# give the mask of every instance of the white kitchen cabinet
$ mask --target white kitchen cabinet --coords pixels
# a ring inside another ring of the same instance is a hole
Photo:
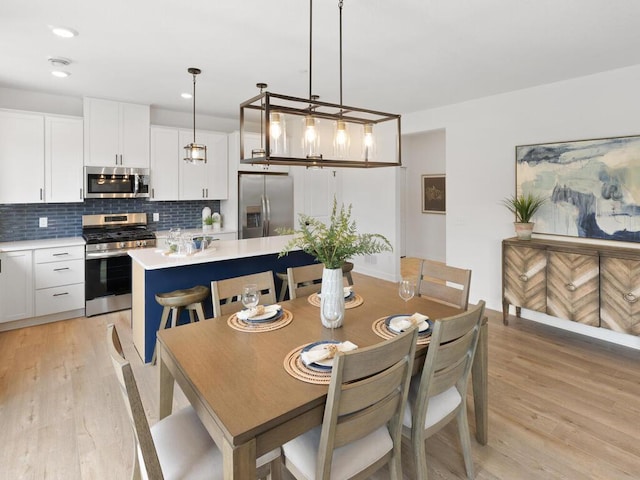
[[[223,133],[204,131],[196,131],[196,143],[207,145],[207,163],[192,164],[182,161],[183,147],[193,142],[193,131],[185,130],[179,130],[180,154],[179,196],[180,200],[200,200],[204,199],[223,200],[228,198],[228,171],[227,148],[227,135]]]
[[[92,166],[120,166],[149,168],[150,106],[84,97],[84,164]]]
[[[84,247],[79,246],[48,248],[35,250],[34,254],[35,272],[35,317],[84,308]]]
[[[6,322],[28,318],[33,316],[34,287],[33,280],[33,254],[32,250],[23,250],[0,253],[0,322]]]
[[[45,118],[45,161],[44,165],[45,177],[45,200],[50,203],[83,202],[83,118],[75,117],[47,116]]]
[[[4,204],[27,203],[44,203],[44,189],[45,185],[44,162],[45,129],[44,124],[44,116],[39,114],[5,110],[0,110],[0,203]]]
[[[178,129],[172,128],[152,126],[150,130],[151,140],[150,179],[151,185],[150,200],[179,200],[179,184],[180,162],[183,162],[180,156],[182,152]]]

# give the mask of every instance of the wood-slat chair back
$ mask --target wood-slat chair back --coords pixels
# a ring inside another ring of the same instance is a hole
[[[125,358],[115,325],[111,324],[107,328],[107,346],[126,407],[127,412],[133,428],[136,445],[136,449],[132,476],[133,480],[142,478],[141,473],[141,467],[146,470],[146,478],[162,480],[164,478],[144,409],[130,363]],[[139,454],[143,458],[141,463],[139,459]]]
[[[335,357],[316,457],[316,479],[332,479],[333,458],[334,450],[366,437],[382,428],[386,428],[392,443],[392,447],[351,478],[367,478],[387,463],[393,479],[402,479],[400,451],[402,432],[402,416],[408,392],[417,340],[417,327],[412,329],[386,342],[345,353],[340,353]],[[298,478],[308,478],[297,469],[295,459],[288,458],[285,445],[285,465]],[[367,449],[371,445],[358,444],[358,448]]]
[[[457,418],[464,459],[468,477],[473,479],[473,467],[466,410],[466,396],[469,377],[478,342],[485,304],[483,300],[477,305],[458,315],[435,321],[430,342],[416,395],[410,395],[411,413],[411,428],[407,428],[406,418],[403,433],[412,439],[413,453],[419,478],[427,479],[427,472],[424,440],[441,429],[453,419]],[[429,427],[425,428],[430,407],[440,413],[431,415]]]
[[[424,259],[421,263],[420,271],[418,279],[417,294],[430,299],[466,310],[468,306],[469,293],[471,277],[471,270],[451,266],[435,261]]]
[[[321,264],[313,264],[309,265],[296,267],[289,267],[287,270],[287,278],[290,298],[293,299],[298,297],[307,296],[320,290],[324,266]]]
[[[276,303],[276,292],[273,274],[270,270],[264,272],[215,281],[211,281],[211,287],[214,317],[218,317],[240,311],[243,307],[241,301],[241,297],[243,286],[247,284],[256,284],[260,293],[260,304],[264,305]]]

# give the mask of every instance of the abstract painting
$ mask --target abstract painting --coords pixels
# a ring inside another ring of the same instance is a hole
[[[446,184],[444,175],[422,175],[422,196],[423,200],[422,209],[422,213],[433,213],[444,214],[446,210]]]
[[[599,239],[640,242],[640,136],[621,137],[520,146],[516,146],[516,182],[517,194],[528,193],[545,196],[548,200],[533,218],[536,233],[541,233]]]

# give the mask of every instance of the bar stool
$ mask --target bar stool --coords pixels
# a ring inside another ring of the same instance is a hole
[[[199,321],[203,321],[205,318],[202,302],[209,296],[210,292],[207,287],[199,285],[191,288],[178,290],[166,293],[159,293],[155,295],[156,301],[164,307],[160,323],[159,330],[167,328],[170,314],[172,313],[171,323],[171,327],[175,327],[180,316],[183,310],[188,310],[190,322],[195,322],[194,311],[196,312]],[[152,364],[156,364],[157,345],[153,351]]]
[[[276,272],[276,276],[282,281],[282,285],[281,289],[279,293],[278,302],[283,302],[288,286],[288,277],[287,272]],[[348,285],[352,286],[354,284],[351,273],[353,269],[354,265],[352,262],[344,262],[342,266],[343,276],[347,279]]]

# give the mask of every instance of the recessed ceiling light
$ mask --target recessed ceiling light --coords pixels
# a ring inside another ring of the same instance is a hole
[[[182,98],[186,99],[190,99],[194,96],[190,93],[182,93],[181,96]]]
[[[74,37],[78,35],[77,31],[67,27],[51,26],[50,26],[52,33],[53,33],[58,36],[64,38],[70,38]]]
[[[50,72],[54,77],[61,78],[65,78],[70,76],[72,74],[69,72],[58,70],[54,70]]]

